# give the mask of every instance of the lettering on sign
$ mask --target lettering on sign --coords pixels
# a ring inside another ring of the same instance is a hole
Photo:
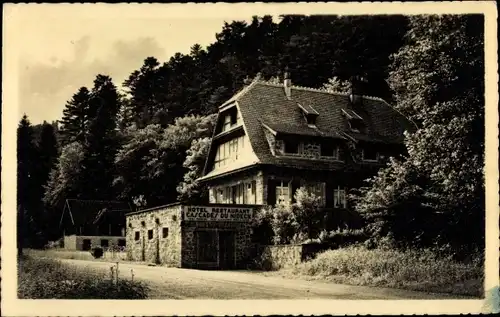
[[[252,218],[252,208],[223,207],[195,206],[184,206],[183,211],[183,219],[187,221],[213,221],[240,222],[249,222]]]

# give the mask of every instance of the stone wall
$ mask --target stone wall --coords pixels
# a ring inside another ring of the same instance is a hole
[[[315,243],[313,244],[301,244],[279,245],[275,245],[259,246],[256,258],[256,262],[261,269],[270,270],[277,270],[297,265],[304,261],[312,259],[319,253],[331,249],[331,246],[319,243]]]
[[[163,264],[171,266],[180,266],[181,262],[181,205],[171,205],[142,211],[132,214],[127,215],[126,223],[127,227],[126,241],[127,247],[127,257],[129,260],[140,261]],[[163,231],[166,227],[168,231],[167,237],[163,237]],[[139,239],[136,240],[136,232],[139,232]]]
[[[263,269],[270,270],[278,270],[284,268],[290,267],[301,263],[302,257],[303,245],[271,245],[269,246],[263,246],[260,253],[259,260],[260,264]]]
[[[235,266],[240,268],[245,266],[249,258],[250,252],[252,246],[251,239],[251,227],[250,223],[208,222],[195,221],[191,222],[185,222],[182,226],[182,267],[194,267],[197,265],[197,261],[195,232],[198,230],[225,231],[235,231]],[[218,247],[219,237],[217,233],[217,249]],[[215,262],[214,266],[218,264]]]

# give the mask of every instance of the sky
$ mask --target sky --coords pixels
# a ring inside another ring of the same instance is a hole
[[[115,84],[119,87],[130,73],[140,67],[146,57],[153,56],[163,63],[177,52],[188,53],[193,44],[198,43],[204,47],[216,41],[215,34],[221,31],[224,21],[233,21],[231,17],[206,16],[198,17],[143,15],[123,14],[102,14],[86,14],[76,7],[73,9],[66,7],[63,15],[60,7],[42,8],[20,11],[19,36],[23,40],[18,42],[20,53],[18,57],[19,73],[19,118],[25,113],[33,124],[60,119],[66,102],[82,86],[91,87],[96,74],[106,74],[112,77]]]

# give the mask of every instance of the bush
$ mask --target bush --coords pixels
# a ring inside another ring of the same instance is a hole
[[[482,258],[479,253],[472,262],[467,263],[454,261],[452,256],[443,256],[431,249],[398,251],[393,249],[377,249],[369,250],[361,246],[351,246],[351,247],[335,250],[331,250],[318,254],[315,259],[301,264],[293,269],[295,274],[330,278],[336,282],[359,285],[369,285],[393,287],[432,292],[449,292],[463,295],[482,296],[483,271]]]
[[[320,207],[320,198],[309,192],[303,188],[299,188],[295,194],[296,203],[289,205],[277,205],[273,207],[267,207],[259,211],[256,216],[253,225],[256,232],[255,236],[258,234],[263,233],[267,235],[269,231],[272,231],[272,238],[270,239],[275,244],[301,243],[318,235],[321,225],[324,216]]]
[[[147,286],[141,282],[120,279],[116,285],[109,277],[99,272],[78,268],[79,269],[64,264],[57,260],[34,258],[23,256],[18,263],[18,297],[22,299],[145,299],[149,290]]]
[[[91,253],[93,257],[97,259],[101,258],[104,254],[104,252],[102,248],[103,247],[94,247],[93,249],[92,247]]]

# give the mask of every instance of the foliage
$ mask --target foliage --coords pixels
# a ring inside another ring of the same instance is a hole
[[[18,241],[23,243],[27,247],[40,247],[44,245],[47,238],[47,228],[49,228],[52,220],[47,213],[42,203],[43,189],[47,182],[49,177],[49,173],[57,158],[58,146],[55,134],[54,126],[45,122],[40,125],[32,126],[26,115],[21,120],[18,127],[17,176],[18,188],[17,192],[18,218]]]
[[[345,93],[349,93],[351,88],[351,83],[350,81],[342,80],[335,76],[335,77],[330,78],[327,83],[324,84],[323,87],[326,91],[332,92]]]
[[[63,116],[60,122],[61,124],[60,136],[63,146],[73,142],[84,142],[87,132],[89,117],[89,110],[90,92],[87,87],[81,87],[72,97],[72,99],[67,102],[63,111]]]
[[[119,279],[118,284],[114,284],[108,276],[99,272],[72,267],[55,260],[26,257],[22,257],[18,263],[18,297],[22,299],[146,299],[149,289],[144,283],[137,281],[131,281],[127,279]]]
[[[94,247],[93,249],[92,247],[91,253],[93,257],[97,259],[101,258],[104,254],[104,251],[102,247]]]
[[[410,29],[406,35],[406,44],[395,54],[389,81],[396,92],[398,109],[415,120],[419,126],[418,132],[407,136],[408,157],[404,159],[392,159],[387,168],[382,170],[372,179],[371,187],[362,189],[357,198],[357,210],[372,219],[373,236],[388,236],[400,244],[430,245],[451,243],[454,248],[466,246],[479,246],[483,244],[485,211],[483,166],[484,162],[484,65],[482,49],[483,45],[482,17],[473,15],[459,16],[446,16],[416,16],[410,18]]]
[[[316,276],[324,280],[325,278],[339,283],[392,287],[431,292],[447,292],[478,297],[482,295],[483,291],[482,283],[484,278],[482,255],[477,253],[473,261],[467,263],[454,261],[451,257],[443,256],[431,249],[424,249],[400,251],[392,249],[375,249],[371,250],[358,246],[352,246],[346,248],[330,250],[320,254],[314,259],[303,263],[294,268],[294,273],[309,276]]]
[[[368,237],[364,229],[351,229],[347,228],[337,228],[339,229],[329,231],[325,230],[321,231],[317,238],[317,242],[327,245],[332,248],[344,247],[349,245],[356,244],[366,241]]]
[[[128,199],[142,195],[148,203],[153,205],[169,203],[175,201],[177,194],[176,188],[183,179],[185,170],[189,171],[189,167],[180,168],[184,162],[193,141],[210,136],[215,119],[215,115],[205,116],[198,116],[190,115],[175,120],[174,124],[170,124],[164,129],[159,125],[149,125],[144,128],[140,129],[133,125],[126,130],[124,143],[116,156],[117,175],[114,180],[120,198]],[[193,157],[196,164],[200,164],[200,158]]]
[[[183,165],[188,171],[184,174],[183,181],[176,187],[179,194],[178,199],[181,201],[189,201],[192,203],[199,203],[207,201],[207,190],[205,186],[200,185],[197,181],[198,178],[202,176],[204,166],[208,153],[211,141],[211,138],[207,137],[193,140],[191,146],[186,153],[187,155]]]
[[[74,142],[63,147],[61,154],[55,168],[51,171],[47,185],[45,189],[44,203],[52,207],[60,207],[66,197],[77,196],[80,191],[80,182],[82,163],[84,156],[84,148],[80,143]]]
[[[302,187],[295,192],[295,201],[292,205],[278,204],[273,207],[266,207],[259,211],[256,216],[253,225],[254,229],[261,233],[266,231],[267,226],[273,231],[272,242],[276,244],[303,243],[304,241],[316,238],[320,231],[323,224],[323,215],[319,197]]]

